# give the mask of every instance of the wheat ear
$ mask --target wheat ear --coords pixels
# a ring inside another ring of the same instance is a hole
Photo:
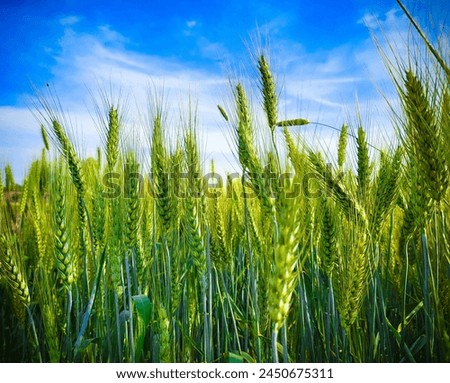
[[[109,171],[113,170],[117,161],[119,153],[118,147],[119,143],[120,124],[119,119],[118,109],[111,106],[108,113],[108,125],[106,147],[106,154],[107,164]]]
[[[65,289],[69,290],[74,278],[72,271],[72,262],[68,234],[68,229],[66,219],[67,210],[66,209],[66,201],[63,186],[62,175],[58,174],[56,181],[54,209],[54,226],[55,248],[55,254],[56,264],[58,271],[58,275],[62,285]]]
[[[23,326],[25,319],[25,312],[24,308],[28,308],[31,302],[29,288],[25,273],[18,260],[17,254],[15,250],[15,245],[12,237],[8,237],[5,235],[0,235],[0,272],[4,277],[10,286],[11,290],[13,306],[20,322]]]
[[[261,55],[258,60],[258,69],[260,73],[260,85],[263,98],[263,105],[269,127],[273,135],[273,133],[277,124],[278,117],[278,98],[276,92],[276,85],[269,67],[269,65],[264,55]]]

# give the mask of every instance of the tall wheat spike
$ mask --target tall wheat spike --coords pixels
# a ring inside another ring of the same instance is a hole
[[[157,211],[161,221],[164,235],[168,235],[171,227],[172,213],[172,206],[170,202],[171,197],[170,192],[169,178],[170,176],[169,172],[170,170],[167,151],[167,149],[164,143],[162,120],[161,114],[157,114],[154,119],[152,138],[152,150],[151,155],[152,177]]]
[[[263,98],[263,105],[269,127],[273,135],[278,119],[278,98],[276,92],[276,85],[269,67],[269,65],[264,55],[260,55],[258,62],[258,69],[260,73],[260,90],[262,94]]]
[[[291,304],[291,298],[298,280],[299,271],[303,262],[297,251],[299,246],[301,229],[300,218],[302,213],[297,199],[289,198],[285,198],[279,205],[277,221],[279,224],[279,235],[274,250],[274,262],[269,280],[268,303],[268,311],[273,325],[272,334],[272,350],[274,363],[278,360],[277,341],[277,336],[285,321],[288,316]]]
[[[340,264],[336,272],[338,279],[337,283],[340,289],[338,298],[339,310],[342,320],[343,327],[349,332],[351,328],[355,323],[359,316],[365,295],[370,271],[370,263],[368,249],[366,228],[357,223],[352,229],[353,234],[351,239],[352,241],[350,245],[347,249],[347,254],[340,258]]]
[[[54,192],[54,198],[55,198],[53,206],[54,227],[55,255],[56,264],[58,271],[58,276],[63,287],[67,290],[69,289],[74,280],[72,269],[73,268],[72,259],[70,252],[69,233],[66,218],[67,214],[65,193],[64,193],[62,176],[59,174],[56,180],[56,184]]]
[[[358,167],[357,172],[357,194],[361,203],[364,203],[365,201],[366,194],[369,189],[369,185],[371,173],[371,168],[368,147],[366,139],[366,134],[362,127],[359,127],[357,137],[357,163]]]
[[[96,253],[100,252],[105,242],[105,235],[107,227],[107,217],[110,211],[110,207],[106,202],[103,185],[99,183],[100,184],[95,185],[93,196],[91,199],[92,209],[93,223],[92,234]],[[101,173],[99,168],[97,174],[101,174]]]
[[[226,228],[223,221],[223,190],[218,188],[212,192],[211,205],[210,212],[209,225],[211,233],[211,256],[217,269],[222,270],[230,261],[225,239]],[[215,174],[214,165],[212,162],[211,170],[211,174]]]
[[[126,157],[126,163],[124,164],[125,176],[125,188],[126,210],[125,240],[126,246],[130,249],[134,248],[137,244],[139,223],[141,214],[140,213],[140,188],[142,188],[139,170],[139,166],[133,153],[128,153]]]
[[[429,218],[430,207],[434,204],[439,206],[448,189],[448,165],[446,161],[444,137],[433,108],[430,104],[428,91],[422,82],[411,69],[406,69],[403,80],[404,89],[399,89],[405,115],[403,142],[407,158],[407,164],[408,178],[410,182],[410,192],[403,222],[400,244],[401,249],[404,249],[406,242],[424,228]]]
[[[291,119],[279,121],[276,124],[276,126],[286,128],[284,127],[288,127],[301,126],[310,124],[310,121],[306,119],[302,118],[297,118],[295,119]]]
[[[332,202],[325,198],[323,198],[321,202],[322,217],[321,228],[321,234],[319,246],[319,255],[322,267],[323,267],[328,277],[331,277],[338,264],[341,257],[340,250],[338,245],[339,241],[337,227],[336,217],[333,209]]]
[[[228,122],[229,120],[229,118],[226,112],[222,106],[221,105],[217,105],[217,107],[222,116],[225,120],[226,121]]]
[[[19,216],[22,217],[25,211],[27,205],[29,194],[29,178],[25,178],[23,184],[23,189],[20,203],[19,212]],[[1,207],[1,202],[0,205]]]
[[[372,189],[371,188],[373,194],[370,198],[371,204],[370,225],[369,230],[375,240],[378,240],[384,223],[389,215],[391,213],[398,198],[400,185],[402,181],[402,171],[403,151],[401,147],[398,147],[391,158],[385,156],[381,158],[381,166],[379,170]]]
[[[343,125],[339,136],[338,149],[338,166],[341,171],[343,167],[345,162],[346,156],[347,143],[348,135],[348,125],[344,124]]]
[[[204,272],[206,267],[205,250],[205,246],[203,234],[202,222],[204,222],[204,196],[202,192],[203,186],[200,170],[200,160],[194,131],[189,129],[186,133],[185,138],[185,148],[187,167],[187,186],[185,202],[185,215],[188,237],[188,245],[200,271]]]
[[[33,211],[33,223],[35,230],[36,240],[40,262],[47,266],[48,266],[47,262],[49,258],[47,255],[47,238],[45,230],[46,228],[46,224],[45,217],[42,213],[41,208],[41,201],[38,194],[38,190],[34,189],[32,194],[32,198],[33,204],[32,203]]]
[[[177,213],[180,208],[180,200],[183,196],[183,190],[184,186],[182,176],[183,178],[184,164],[184,155],[182,146],[179,142],[175,150],[170,157],[170,179],[169,190],[170,216],[171,224],[174,230],[177,231],[179,227],[180,221],[180,217]]]
[[[40,129],[41,131],[41,135],[44,145],[45,150],[49,151],[50,149],[49,141],[47,133],[45,129],[44,125],[41,125]]]
[[[50,181],[51,165],[47,158],[47,150],[43,149],[41,151],[41,156],[39,161],[40,165],[39,184],[39,189],[40,193],[44,194],[49,192]]]
[[[418,168],[418,175],[423,181],[426,192],[428,197],[439,203],[447,190],[449,181],[444,146],[442,139],[441,128],[437,121],[434,109],[430,105],[426,90],[418,77],[414,74],[412,70],[407,70],[404,77],[405,91],[403,95],[404,107],[407,119],[405,128],[406,140],[405,144],[408,155],[415,161]]]
[[[265,189],[262,176],[263,174],[263,168],[255,147],[253,127],[250,111],[245,91],[240,82],[236,87],[236,102],[238,122],[235,133],[237,142],[239,159],[244,171],[248,176],[249,181],[251,187],[263,204],[265,211],[270,215],[274,216],[274,208],[273,201],[269,196]]]
[[[268,299],[270,315],[276,331],[280,329],[289,312],[291,296],[294,289],[297,278],[298,255],[296,253],[300,240],[299,236],[300,228],[298,217],[300,212],[294,199],[287,200],[279,213],[280,217],[279,222],[283,222],[284,225],[280,228],[280,234],[278,242],[275,249],[275,259],[269,285],[269,297]]]
[[[254,144],[254,135],[250,112],[246,95],[243,86],[239,83],[236,87],[236,101],[238,120],[238,125],[236,131],[237,141],[239,160],[245,170],[256,173],[261,171],[260,163]]]
[[[109,171],[113,170],[117,161],[119,153],[118,147],[119,143],[120,125],[118,109],[113,106],[111,106],[108,113],[108,125],[106,145],[106,154],[107,164]]]
[[[77,190],[78,202],[78,213],[81,226],[84,226],[86,219],[86,214],[84,206],[84,195],[85,189],[80,159],[76,153],[72,143],[67,136],[61,124],[57,120],[53,120],[52,125],[54,133],[59,143],[62,152],[66,160],[72,180]]]

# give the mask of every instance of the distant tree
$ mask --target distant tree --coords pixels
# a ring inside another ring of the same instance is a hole
[[[3,181],[2,170],[0,167],[0,206],[3,200],[3,194],[4,188]]]
[[[5,167],[5,191],[13,191],[15,188],[15,182],[12,169],[10,164],[7,164]]]

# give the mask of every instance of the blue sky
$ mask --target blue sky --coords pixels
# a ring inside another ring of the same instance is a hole
[[[287,117],[304,117],[338,126],[352,117],[357,99],[362,116],[372,125],[388,124],[383,107],[383,100],[376,87],[389,91],[388,78],[370,35],[370,28],[375,31],[382,29],[387,38],[401,41],[408,34],[408,25],[394,0],[305,1],[245,1],[239,0],[217,1],[174,1],[170,0],[132,1],[6,1],[0,0],[0,157],[0,166],[10,161],[19,180],[30,162],[39,155],[41,146],[39,124],[29,109],[33,107],[31,84],[45,93],[47,82],[57,94],[74,130],[82,137],[78,143],[81,154],[89,154],[100,143],[92,116],[92,94],[109,86],[127,95],[130,126],[143,125],[137,116],[145,109],[144,102],[150,86],[163,87],[174,116],[185,106],[188,93],[198,99],[199,127],[205,154],[219,162],[231,164],[229,136],[215,108],[218,103],[229,105],[230,99],[227,77],[237,75],[242,78],[250,77],[248,48],[255,50],[257,33],[269,37],[271,61],[283,92],[281,110]],[[422,23],[428,23],[428,15],[432,14],[438,24],[448,25],[449,9],[444,0],[407,0],[406,4]],[[333,140],[331,132],[322,132],[321,140]],[[176,125],[179,117],[173,117],[171,123]]]

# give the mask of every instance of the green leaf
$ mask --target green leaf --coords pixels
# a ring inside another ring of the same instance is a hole
[[[131,296],[134,303],[134,306],[140,318],[147,326],[150,321],[150,320],[152,305],[149,298],[145,295],[142,294],[140,295]]]
[[[224,354],[223,361],[225,363],[244,363],[244,358],[240,355],[236,354],[232,352],[229,352]]]
[[[137,329],[136,340],[135,353],[136,361],[140,361],[143,354],[146,329],[150,322],[152,307],[150,300],[146,295],[141,294],[141,295],[132,296],[133,306],[138,315]]]
[[[238,352],[230,352],[224,353],[223,360],[224,363],[243,363],[245,362],[250,363],[254,363],[256,362],[254,358],[250,355],[249,354],[242,351],[241,352],[237,351]]]

